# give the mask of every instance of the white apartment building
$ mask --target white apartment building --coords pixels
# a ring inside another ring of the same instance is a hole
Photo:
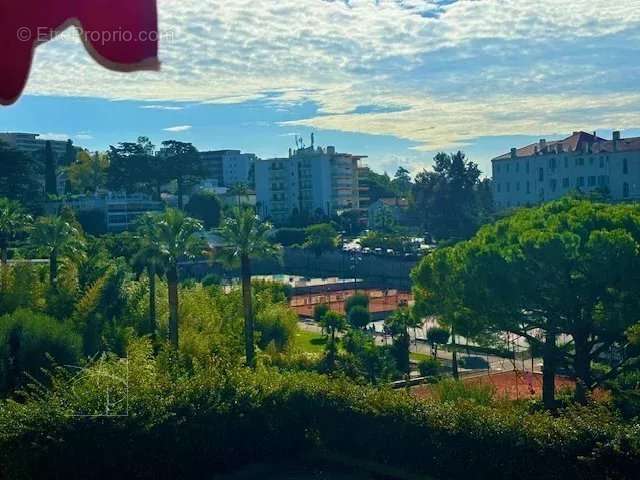
[[[272,219],[277,222],[286,221],[294,211],[313,213],[320,211],[328,215],[359,207],[358,165],[360,160],[367,157],[335,152],[335,147],[315,148],[312,141],[312,146],[291,151],[288,158],[278,158],[256,161],[255,178],[258,211],[262,217]]]
[[[231,187],[237,184],[253,185],[253,170],[255,162],[257,159],[256,155],[251,153],[243,153],[239,150],[220,150],[216,151],[210,151],[200,152],[201,158],[207,170],[209,179],[216,180],[219,187]]]
[[[495,205],[500,210],[521,206],[531,205],[558,198],[572,191],[587,193],[597,190],[607,191],[613,201],[640,199],[640,137],[622,138],[619,131],[613,132],[613,138],[609,140],[597,136],[595,131],[591,134],[579,131],[560,141],[547,141],[543,138],[537,143],[520,148],[512,148],[511,152],[492,159],[493,184]]]
[[[12,132],[2,133],[0,132],[0,142],[3,142],[9,145],[9,147],[30,155],[41,152],[45,149],[46,142],[49,141],[51,145],[53,153],[59,158],[65,155],[67,147],[67,141],[39,139],[40,134]]]

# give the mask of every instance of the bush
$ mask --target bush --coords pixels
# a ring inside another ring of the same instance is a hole
[[[77,219],[81,226],[84,232],[90,235],[102,235],[107,233],[107,219],[104,211],[99,209],[94,209],[90,210],[82,210],[77,213]]]
[[[197,193],[192,195],[189,201],[185,207],[185,212],[189,215],[202,221],[206,229],[218,228],[221,218],[221,209],[222,209],[220,201],[216,195],[212,193]]]
[[[207,287],[212,286],[216,286],[221,284],[221,278],[219,275],[213,274],[207,274],[202,280],[202,282],[203,286]]]
[[[295,312],[283,304],[275,304],[267,307],[257,314],[255,325],[256,331],[260,333],[258,343],[261,349],[266,349],[268,345],[272,344],[277,352],[282,352],[289,349],[294,343],[298,318]]]
[[[318,322],[322,322],[324,316],[328,313],[330,309],[328,305],[323,303],[315,306],[314,305],[313,316],[315,321]]]
[[[306,237],[306,233],[305,229],[299,228],[279,228],[275,233],[274,237],[274,241],[286,247],[296,245],[301,245],[305,243]]]
[[[400,391],[375,389],[309,373],[280,373],[267,368],[254,372],[219,360],[195,365],[190,374],[181,369],[181,360],[168,353],[154,359],[150,345],[135,342],[128,353],[128,415],[110,418],[73,416],[78,412],[89,412],[102,404],[104,393],[91,374],[75,380],[74,388],[63,378],[55,381],[53,390],[32,395],[23,402],[0,402],[0,478],[89,478],[202,478],[202,471],[214,477],[220,472],[249,463],[300,458],[300,454],[322,451],[409,471],[419,477],[428,476],[451,479],[484,478],[499,479],[613,478],[636,479],[640,461],[640,445],[637,427],[623,425],[605,410],[593,407],[565,410],[555,417],[545,413],[526,413],[516,408],[499,409],[472,402],[420,401]],[[91,368],[109,378],[121,378],[124,364],[115,359]],[[112,393],[120,395],[125,387],[115,385]]]
[[[367,308],[359,305],[356,305],[349,310],[348,317],[348,322],[351,327],[357,329],[363,329],[369,324],[371,320],[369,312]]]
[[[369,298],[366,294],[362,294],[356,293],[348,298],[345,303],[345,312],[348,314],[355,307],[362,307],[368,311],[369,302]]]
[[[11,314],[0,317],[0,393],[5,394],[17,388],[24,386],[30,376],[43,383],[47,378],[42,369],[48,369],[57,364],[75,364],[80,357],[81,343],[80,337],[72,332],[70,325],[62,323],[48,316],[27,310],[18,310]]]
[[[418,367],[421,376],[426,377],[437,377],[439,374],[442,366],[440,361],[438,359],[429,357],[419,362]]]

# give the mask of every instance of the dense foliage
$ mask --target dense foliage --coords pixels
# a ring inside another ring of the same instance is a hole
[[[115,359],[98,362],[87,371],[67,379],[60,372],[51,391],[35,390],[21,402],[0,403],[0,460],[3,478],[44,478],[54,475],[60,478],[202,478],[202,472],[215,473],[250,462],[290,458],[310,452],[335,453],[442,478],[485,478],[549,479],[554,478],[634,478],[640,465],[640,446],[637,427],[625,427],[604,410],[570,409],[555,418],[545,413],[527,413],[521,408],[496,409],[470,400],[419,401],[400,392],[357,386],[311,374],[280,374],[264,369],[254,372],[220,361],[207,361],[187,368],[172,360],[173,368],[167,368],[167,355],[154,356],[149,345],[137,342],[130,347],[127,366]],[[112,396],[128,391],[127,401],[113,405],[112,416],[81,416],[77,414],[103,413],[104,390],[97,379],[125,377],[127,382],[112,381]]]
[[[456,334],[473,337],[485,331],[507,331],[525,337],[544,357],[545,397],[548,407],[553,405],[553,382],[557,366],[563,361],[571,367],[577,378],[576,398],[585,403],[587,393],[635,363],[639,353],[636,346],[627,343],[626,331],[639,321],[638,290],[640,286],[640,208],[633,204],[612,205],[577,199],[566,198],[535,208],[521,209],[509,217],[482,228],[473,239],[450,248],[440,249],[424,259],[414,273],[418,305],[422,313],[438,313],[443,324],[448,326],[454,339]],[[605,372],[596,372],[592,365],[604,355],[614,352]],[[560,345],[558,339],[563,333],[572,340]]]

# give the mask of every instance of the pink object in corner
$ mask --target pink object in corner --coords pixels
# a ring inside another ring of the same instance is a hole
[[[95,60],[107,68],[120,71],[155,70],[159,69],[158,54],[158,34],[156,0],[0,0],[0,104],[7,105],[14,103],[19,97],[26,84],[31,66],[34,49],[71,25],[75,25],[80,29],[79,33],[88,52]]]

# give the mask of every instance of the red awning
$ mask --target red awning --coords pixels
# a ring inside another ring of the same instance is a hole
[[[156,0],[0,0],[0,104],[8,105],[16,101],[26,84],[31,65],[33,53],[36,46],[49,40],[70,25],[75,25],[81,29],[80,35],[87,50],[95,60],[107,68],[120,71],[157,70],[160,65],[157,58],[158,38]]]

